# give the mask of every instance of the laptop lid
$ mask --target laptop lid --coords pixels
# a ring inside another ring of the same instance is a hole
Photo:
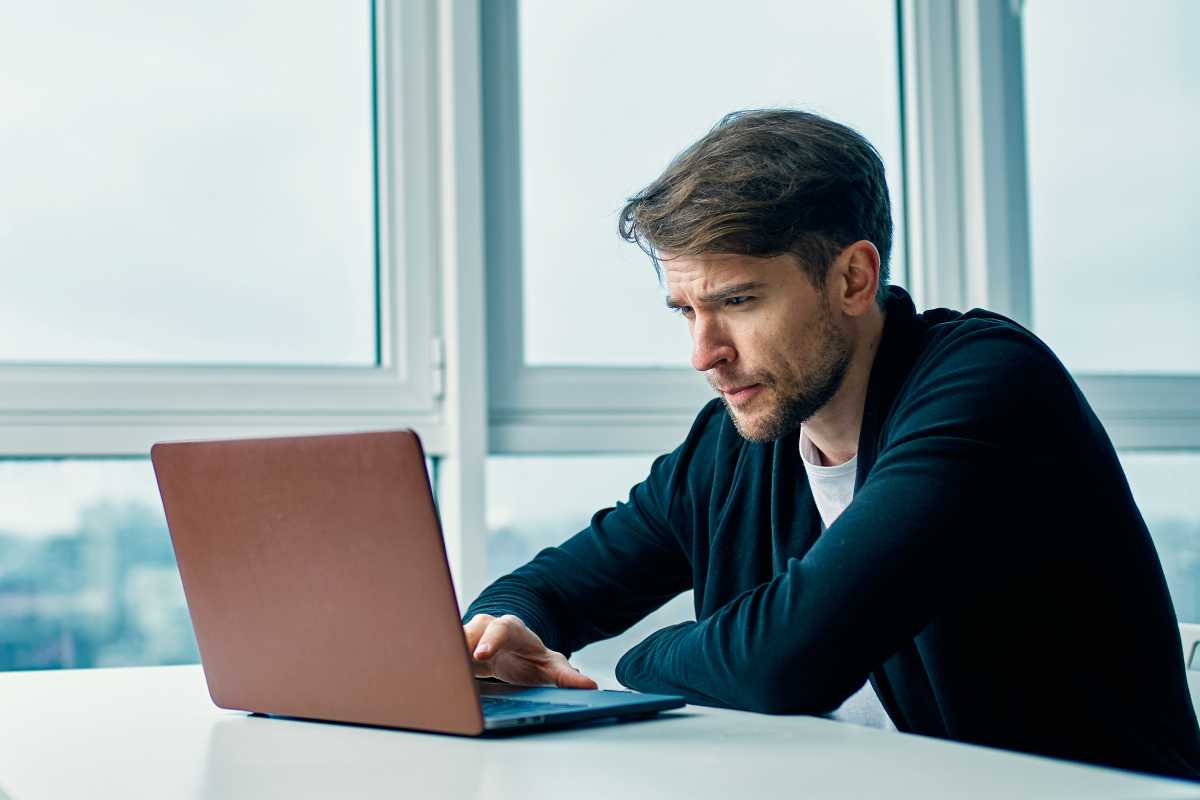
[[[483,732],[484,724],[421,446],[414,431],[156,444],[151,455],[210,694],[216,706],[277,715],[352,722],[473,735]]]

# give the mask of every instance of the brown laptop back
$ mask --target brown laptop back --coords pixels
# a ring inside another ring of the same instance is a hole
[[[483,722],[421,446],[415,432],[397,432],[158,444],[152,450],[152,458],[211,697],[218,706],[281,715],[469,734],[481,733]]]

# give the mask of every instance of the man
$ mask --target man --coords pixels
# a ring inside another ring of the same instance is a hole
[[[621,233],[650,254],[694,340],[693,362],[721,396],[702,409],[684,443],[658,459],[624,504],[597,513],[586,530],[489,586],[466,612],[464,629],[478,675],[518,683],[594,688],[566,659],[588,643],[618,634],[683,590],[694,589],[696,620],[659,630],[624,655],[616,667],[619,681],[635,690],[683,694],[690,702],[770,713],[828,714],[861,689],[900,730],[1200,780],[1200,735],[1185,683],[1177,625],[1159,561],[1103,427],[1063,366],[1036,336],[1003,316],[981,310],[916,312],[908,293],[886,284],[893,229],[882,164],[871,144],[845,126],[794,110],[732,113],[680,156],[621,212]]]

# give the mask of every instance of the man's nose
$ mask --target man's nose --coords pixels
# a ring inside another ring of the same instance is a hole
[[[691,364],[698,371],[705,372],[722,363],[733,361],[736,352],[732,344],[719,325],[710,320],[697,318],[692,326],[693,348]]]

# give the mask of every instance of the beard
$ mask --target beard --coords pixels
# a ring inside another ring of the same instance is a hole
[[[758,383],[766,388],[762,400],[775,400],[772,406],[754,416],[749,416],[733,407],[723,393],[722,399],[738,433],[750,442],[766,443],[793,433],[832,399],[842,385],[850,363],[854,343],[834,323],[827,302],[822,307],[816,329],[810,341],[814,343],[813,363],[803,374],[779,376],[765,371],[731,383],[738,385]]]

